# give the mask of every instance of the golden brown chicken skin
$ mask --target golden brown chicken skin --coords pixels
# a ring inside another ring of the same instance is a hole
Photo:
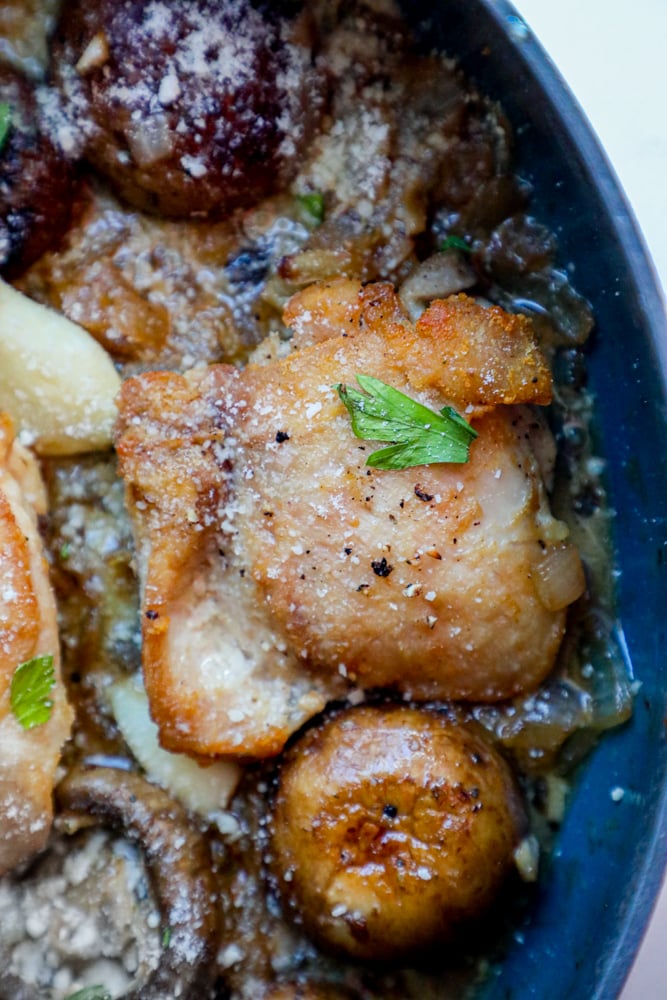
[[[72,716],[60,678],[60,662],[55,602],[49,581],[47,566],[38,532],[36,514],[44,511],[44,491],[35,460],[14,439],[12,425],[6,415],[0,414],[0,876],[44,846],[51,828],[53,787],[61,749],[69,735]],[[23,728],[12,710],[11,693],[12,678],[20,664],[42,655],[52,655],[56,682],[51,694],[53,707],[49,720],[30,729]]]
[[[271,853],[273,868],[285,905],[314,937],[330,949],[364,960],[400,960],[449,941],[460,924],[478,916],[488,907],[511,868],[526,822],[522,801],[506,764],[477,731],[451,722],[444,715],[416,708],[366,706],[346,711],[309,731],[288,753],[283,763],[274,810]]]
[[[279,752],[287,737],[327,702],[355,688],[387,687],[412,698],[493,701],[536,687],[552,667],[565,628],[565,607],[584,589],[581,567],[563,525],[550,514],[537,450],[549,436],[528,403],[547,403],[551,378],[526,321],[459,296],[432,305],[415,326],[407,320],[390,285],[360,287],[345,281],[305,292],[288,306],[286,319],[295,331],[289,356],[241,371],[220,365],[183,376],[158,372],[129,379],[121,394],[117,443],[137,535],[144,595],[144,666],[148,696],[165,746],[194,753],[261,757]],[[334,385],[354,382],[358,372],[374,376],[437,410],[450,402],[468,417],[478,433],[466,464],[436,464],[394,471],[370,469],[364,463],[373,446],[356,438]],[[559,589],[548,579],[554,552],[567,555],[557,563],[567,578]]]

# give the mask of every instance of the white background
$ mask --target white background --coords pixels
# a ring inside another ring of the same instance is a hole
[[[577,98],[598,135],[632,205],[664,286],[667,290],[667,0],[514,0],[515,6],[546,49]],[[667,885],[658,903],[647,934],[620,1000],[667,1000]]]
[[[635,211],[665,287],[667,283],[667,0],[514,0],[516,6],[548,52],[580,103],[597,133]],[[661,997],[667,999],[667,984]]]

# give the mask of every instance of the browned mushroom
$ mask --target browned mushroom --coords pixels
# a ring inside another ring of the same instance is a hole
[[[78,130],[86,157],[111,180],[124,199],[141,208],[172,216],[225,212],[239,204],[247,205],[287,183],[297,170],[299,148],[309,139],[322,110],[319,77],[313,67],[308,13],[287,18],[277,9],[260,9],[248,0],[185,0],[177,4],[120,3],[110,0],[91,4],[83,0],[65,2],[54,45],[54,73]]]
[[[287,910],[324,946],[359,959],[391,961],[419,955],[452,938],[460,926],[486,911],[512,866],[514,851],[520,841],[526,819],[521,800],[507,764],[476,730],[452,723],[444,714],[420,708],[366,706],[345,711],[307,733],[286,756],[275,806],[273,837],[274,869]]]
[[[12,276],[21,272],[46,251],[57,245],[69,226],[75,194],[75,171],[58,146],[40,129],[37,106],[32,84],[17,71],[0,66],[0,104],[2,111],[0,146],[0,272]]]
[[[70,813],[75,823],[77,813],[119,830],[129,838],[138,841],[143,849],[165,928],[169,929],[168,946],[163,949],[159,965],[145,983],[126,994],[126,1000],[163,1000],[167,997],[192,997],[211,983],[214,975],[212,963],[218,930],[218,922],[210,854],[206,841],[191,825],[184,810],[164,792],[137,775],[105,768],[73,770],[57,788],[57,799],[64,821]]]

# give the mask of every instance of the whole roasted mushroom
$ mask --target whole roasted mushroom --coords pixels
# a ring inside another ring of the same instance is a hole
[[[185,0],[177,4],[106,0],[92,5],[84,0],[68,0],[63,7],[53,49],[53,72],[85,157],[110,180],[123,199],[140,208],[173,217],[224,213],[240,205],[248,205],[288,183],[298,168],[298,152],[312,134],[322,109],[322,85],[313,61],[311,23],[307,11],[289,17],[275,4],[256,5],[247,0]]]
[[[325,947],[358,959],[391,961],[419,956],[452,939],[461,926],[486,911],[513,865],[513,854],[522,837],[526,821],[522,801],[507,764],[477,730],[451,722],[444,714],[424,709],[367,706],[347,710],[311,730],[289,751],[282,769],[275,806],[272,840],[273,869],[287,910]]]
[[[57,144],[47,133],[41,122],[33,84],[16,70],[0,66],[0,273],[12,277],[18,275],[43,254],[57,245],[69,227],[76,191],[76,169]]]

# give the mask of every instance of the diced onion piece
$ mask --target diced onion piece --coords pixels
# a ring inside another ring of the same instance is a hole
[[[351,260],[349,252],[343,248],[328,249],[324,248],[304,250],[288,257],[281,263],[280,276],[294,284],[303,286],[316,282],[322,282],[345,275],[351,264]]]
[[[567,781],[560,777],[554,774],[550,774],[545,777],[546,791],[545,816],[550,823],[562,823],[565,813],[567,796],[570,787]]]
[[[145,168],[150,166],[169,156],[173,153],[173,137],[169,127],[169,123],[165,115],[156,113],[131,125],[128,131],[128,142],[133,159],[140,167]]]
[[[453,251],[444,251],[435,254],[420,263],[400,287],[399,296],[412,321],[416,322],[431,302],[435,299],[442,299],[473,286],[477,282],[476,274],[460,253]]]
[[[239,765],[221,760],[204,767],[185,754],[168,752],[159,745],[157,727],[150,718],[147,696],[139,681],[130,678],[112,685],[110,692],[111,705],[117,723],[125,740],[150,781],[161,786],[191,811],[209,819],[215,819],[215,815],[226,808],[237,786],[241,773]]]
[[[61,315],[35,302],[0,280],[0,409],[8,412],[13,420],[22,443],[31,445],[41,455],[66,455],[107,448],[111,443],[112,429],[116,414],[115,397],[120,387],[120,379],[108,355],[87,332]]]
[[[565,608],[581,596],[585,588],[585,579],[579,553],[573,545],[567,544],[548,550],[536,566],[536,585],[540,600],[547,610],[554,612]]]
[[[539,844],[536,838],[532,833],[523,839],[515,850],[513,856],[514,862],[521,878],[524,882],[531,883],[537,881],[539,868]]]
[[[102,66],[108,61],[110,53],[108,39],[104,31],[99,31],[92,38],[84,50],[76,65],[76,70],[80,75],[84,75]]]

